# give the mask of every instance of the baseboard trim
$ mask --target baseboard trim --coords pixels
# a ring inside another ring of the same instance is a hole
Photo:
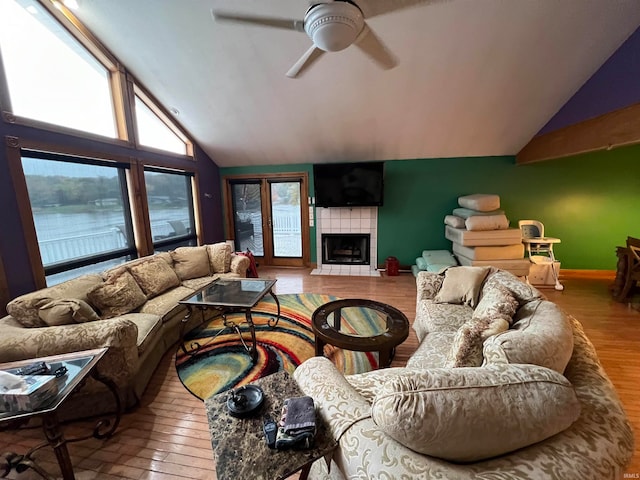
[[[614,279],[616,275],[616,270],[606,270],[584,269],[560,269],[560,277],[568,277],[581,278],[585,277],[592,278],[607,278]]]

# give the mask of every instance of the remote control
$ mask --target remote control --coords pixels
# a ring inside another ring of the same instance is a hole
[[[21,368],[16,371],[16,375],[31,375],[46,374],[50,372],[49,368],[45,362],[38,362]]]
[[[263,430],[265,435],[265,439],[269,448],[274,449],[275,447],[277,431],[277,425],[274,420],[269,418],[265,418],[263,426]]]

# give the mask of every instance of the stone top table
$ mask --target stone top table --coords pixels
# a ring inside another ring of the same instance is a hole
[[[317,430],[313,447],[305,450],[277,450],[268,448],[263,431],[263,420],[267,416],[279,421],[284,400],[287,398],[305,395],[287,372],[282,371],[257,380],[251,384],[261,386],[265,396],[263,406],[250,418],[237,418],[230,415],[226,405],[230,392],[224,392],[210,397],[205,401],[218,480],[232,480],[249,478],[257,480],[277,480],[284,479],[299,471],[301,480],[306,479],[312,463],[328,455],[336,448],[336,444],[321,416],[317,415]]]

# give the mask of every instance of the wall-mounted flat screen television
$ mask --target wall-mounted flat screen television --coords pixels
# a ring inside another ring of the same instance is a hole
[[[314,164],[313,171],[314,176],[315,206],[320,207],[345,207],[368,206],[383,206],[384,162],[360,162],[358,163],[321,164]]]

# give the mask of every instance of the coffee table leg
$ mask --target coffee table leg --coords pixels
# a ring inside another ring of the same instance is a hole
[[[315,356],[323,356],[324,354],[324,347],[326,343],[316,335],[315,338]]]
[[[274,320],[274,318],[269,318],[268,322],[268,326],[271,328],[275,328],[278,324],[280,317],[281,309],[279,301],[277,297],[273,292],[274,291],[269,291],[270,294],[274,300],[277,306],[277,316]]]
[[[257,361],[257,345],[255,329],[254,323],[253,323],[250,309],[245,310],[245,315],[247,323],[248,324],[252,339],[252,344],[251,348],[249,352],[254,363]],[[242,336],[240,335],[240,336],[242,340]]]
[[[388,350],[390,349],[379,350],[379,368],[387,368],[390,364],[393,356],[392,351],[394,349]]]
[[[309,463],[302,468],[300,472],[299,480],[307,480],[309,475],[312,463]]]

